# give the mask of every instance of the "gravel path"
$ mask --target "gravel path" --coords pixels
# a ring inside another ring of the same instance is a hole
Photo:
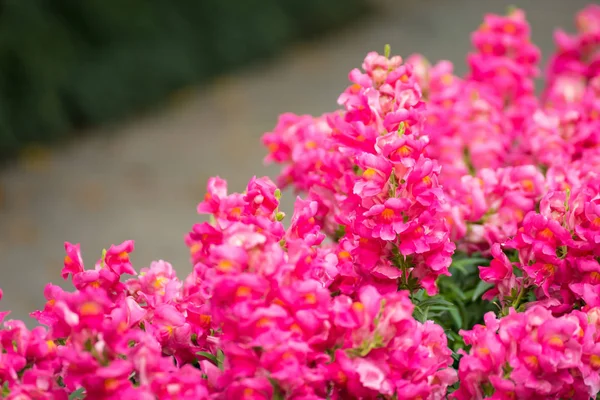
[[[241,191],[252,175],[275,175],[276,169],[262,166],[263,149],[259,140],[262,134],[273,127],[279,114],[286,111],[319,114],[335,108],[337,96],[347,84],[347,72],[359,64],[369,50],[383,51],[384,43],[391,43],[392,53],[405,56],[418,51],[431,60],[448,59],[456,63],[457,71],[464,72],[464,57],[469,48],[469,33],[478,26],[485,11],[503,12],[513,2],[526,10],[533,29],[534,40],[546,55],[553,49],[551,31],[558,25],[571,29],[574,12],[585,5],[586,1],[546,0],[515,1],[489,0],[381,0],[379,11],[334,34],[312,43],[295,47],[279,57],[223,78],[207,87],[178,94],[167,108],[93,134],[50,152],[39,150],[0,173],[0,283],[5,295],[0,309],[13,309],[13,317],[24,318],[28,312],[43,306],[43,287],[47,282],[60,283],[64,241],[81,242],[85,263],[91,268],[104,248],[130,238],[136,240],[136,249],[132,258],[136,269],[147,266],[151,260],[162,258],[171,261],[182,277],[191,270],[183,236],[198,218],[194,208],[204,193],[207,178],[217,174],[230,181],[230,189]],[[284,209],[290,210],[292,196],[287,195]]]

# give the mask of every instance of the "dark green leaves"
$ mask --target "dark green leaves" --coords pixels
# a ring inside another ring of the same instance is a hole
[[[334,234],[334,239],[337,243],[338,242],[346,235],[346,227],[343,225],[339,225]]]
[[[429,297],[422,291],[417,292],[412,298],[415,308],[414,315],[419,321],[432,320],[443,327],[448,338],[451,349],[455,351],[465,346],[459,334],[460,329],[466,330],[470,329],[475,325],[483,322],[483,316],[487,311],[497,310],[492,303],[482,300],[481,296],[492,286],[480,280],[478,266],[488,266],[491,261],[476,254],[470,255],[462,253],[455,253],[450,270],[452,277],[442,276],[438,281],[439,294],[433,297]]]
[[[224,354],[222,350],[218,349],[216,355],[213,354],[205,351],[200,351],[196,353],[196,354],[209,360],[214,364],[220,369],[223,370],[224,362]]]
[[[420,290],[413,298],[413,303],[415,304],[414,317],[421,322],[424,322],[429,319],[433,319],[441,317],[443,314],[451,309],[455,309],[455,305],[441,297],[429,297],[425,294],[424,290]]]
[[[471,301],[474,302],[478,299],[488,290],[494,286],[484,281],[480,281],[475,288],[471,297]]]
[[[84,388],[80,388],[69,395],[69,400],[84,399],[85,397],[85,390]]]

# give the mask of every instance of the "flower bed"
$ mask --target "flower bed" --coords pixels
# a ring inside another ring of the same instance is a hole
[[[228,194],[225,180],[210,178],[206,197],[197,210],[211,221],[195,224],[186,239],[195,269],[181,281],[169,263],[160,260],[136,273],[129,260],[135,244],[131,240],[105,250],[93,270],[83,268],[79,245],[67,244],[62,278],[70,277],[77,291],[68,292],[48,283],[45,309],[31,313],[43,326],[29,331],[21,321],[5,321],[0,334],[0,379],[5,398],[268,399],[590,399],[600,388],[600,6],[590,6],[577,15],[578,34],[556,33],[558,49],[548,68],[546,88],[538,99],[533,92],[540,51],[529,41],[529,27],[521,10],[511,10],[507,16],[488,15],[473,36],[474,52],[468,55],[469,75],[456,77],[449,62],[430,65],[421,55],[407,58],[369,53],[361,70],[350,71],[351,86],[338,98],[342,109],[319,117],[285,114],[264,138],[269,161],[283,164],[278,187],[291,186],[302,194],[285,229],[286,216],[279,210],[280,189],[268,178],[252,178],[244,193]]]

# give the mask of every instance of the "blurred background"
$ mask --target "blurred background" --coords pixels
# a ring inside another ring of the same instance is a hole
[[[43,288],[47,282],[64,285],[60,279],[65,241],[81,243],[85,264],[91,269],[104,248],[131,238],[137,242],[132,260],[137,270],[160,258],[171,262],[182,278],[192,269],[183,236],[199,218],[194,209],[203,197],[207,178],[216,174],[228,180],[231,191],[242,191],[251,176],[275,176],[278,168],[262,166],[265,152],[260,143],[261,134],[273,128],[280,113],[287,112],[319,114],[335,109],[337,96],[347,85],[347,72],[360,65],[367,51],[381,51],[388,42],[394,54],[407,56],[418,51],[433,62],[443,59],[453,61],[459,74],[465,73],[465,57],[470,48],[470,32],[477,28],[486,12],[505,13],[510,4],[525,9],[532,28],[534,41],[542,50],[545,61],[553,48],[552,31],[558,26],[572,31],[574,14],[588,2],[579,0],[273,0],[0,0],[0,286],[5,291],[0,309],[12,309],[14,318],[25,318],[29,312],[44,306]],[[284,212],[292,210],[293,194],[284,195]]]

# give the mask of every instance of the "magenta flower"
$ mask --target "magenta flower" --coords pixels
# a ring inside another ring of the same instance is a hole
[[[507,16],[489,15],[471,37],[474,50],[467,58],[469,73],[458,77],[449,61],[431,64],[420,55],[403,58],[370,52],[359,69],[349,72],[350,86],[337,98],[341,109],[317,117],[286,113],[262,140],[269,152],[265,161],[283,164],[277,183],[298,192],[291,218],[280,210],[281,190],[268,178],[251,178],[244,193],[228,193],[226,181],[213,177],[197,210],[211,221],[195,224],[185,237],[193,271],[181,281],[170,263],[160,260],[135,270],[131,262],[133,240],[109,247],[92,269],[85,269],[78,244],[66,243],[62,278],[72,277],[73,292],[48,283],[44,289],[45,305],[30,315],[47,327],[28,328],[24,321],[5,320],[8,312],[0,312],[0,396],[9,399],[67,399],[79,394],[88,399],[427,399],[590,399],[600,393],[600,7],[588,6],[576,16],[577,34],[555,33],[557,48],[547,71],[547,85],[539,99],[533,91],[541,52],[531,43],[530,29],[522,10],[511,10]],[[437,279],[455,269],[471,284],[469,256],[482,257],[477,286],[463,294],[462,281]],[[483,282],[491,286],[481,297],[499,306],[468,330],[453,330],[471,320],[471,307],[479,306]],[[446,310],[438,294],[458,304]],[[440,320],[448,312],[453,320]]]
[[[63,279],[66,279],[70,273],[73,277],[77,274],[83,272],[84,269],[83,262],[80,251],[80,245],[78,244],[74,245],[65,241],[65,249],[66,253],[64,260],[64,267],[61,273]]]
[[[584,329],[596,330],[586,323],[586,315],[574,310],[570,315],[556,318],[546,309],[536,306],[521,314],[511,310],[508,316],[497,321],[490,312],[486,317],[486,326],[477,326],[471,331],[462,333],[466,343],[472,346],[468,354],[466,352],[461,360],[459,370],[460,387],[452,396],[458,399],[489,396],[498,393],[504,396],[496,398],[524,398],[529,396],[587,398],[595,396],[599,390],[591,384],[591,380],[585,382],[581,370],[585,370],[583,350],[589,340]]]
[[[390,241],[395,239],[397,234],[402,232],[407,228],[403,218],[402,212],[407,210],[409,203],[408,199],[390,198],[382,204],[374,205],[362,215],[366,217],[362,224],[372,229],[372,237]]]
[[[357,180],[354,186],[353,193],[362,197],[369,197],[378,196],[386,188],[392,168],[391,163],[388,161],[375,155],[366,153],[362,153],[357,158],[357,165],[363,169],[361,178]]]

